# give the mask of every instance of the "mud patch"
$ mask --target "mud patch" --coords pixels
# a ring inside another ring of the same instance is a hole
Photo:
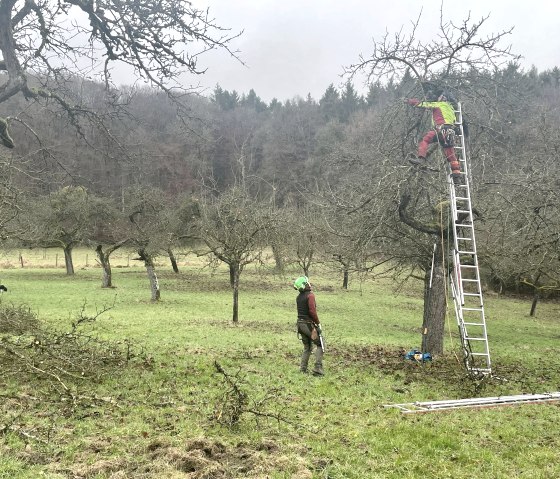
[[[276,470],[293,471],[291,477],[296,478],[312,477],[312,473],[306,466],[302,459],[285,456],[280,453],[280,447],[273,440],[265,439],[259,444],[253,446],[243,443],[233,446],[228,446],[222,442],[203,438],[198,438],[186,442],[183,447],[171,446],[166,446],[162,444],[153,444],[148,447],[148,453],[153,464],[168,464],[178,471],[184,474],[185,478],[200,479],[262,478],[272,471]]]
[[[544,358],[535,365],[511,358],[493,359],[492,376],[474,377],[469,375],[463,363],[461,354],[450,352],[435,356],[433,361],[423,363],[404,359],[404,355],[409,351],[405,348],[389,347],[377,345],[370,345],[360,348],[330,348],[329,354],[341,358],[343,363],[375,368],[396,380],[394,390],[406,390],[409,384],[418,383],[430,386],[432,390],[459,397],[476,397],[482,395],[498,396],[503,395],[542,392],[544,385],[560,379],[557,372],[560,368],[560,359],[552,361],[548,358]]]
[[[282,324],[274,323],[268,323],[264,320],[259,321],[257,320],[244,320],[237,323],[214,320],[209,320],[204,323],[222,329],[230,329],[253,330],[258,332],[262,332],[266,331],[268,333],[283,334],[287,332],[295,332],[295,320],[291,322],[287,322]]]
[[[121,474],[121,477],[131,477],[129,476],[122,476],[122,474],[126,468],[126,462],[122,459],[117,458],[113,459],[100,459],[88,465],[76,465],[71,468],[72,477],[82,479],[97,477],[109,477],[114,478],[116,473]]]
[[[100,478],[117,479],[265,479],[276,471],[282,471],[286,478],[299,479],[311,479],[319,466],[310,462],[293,450],[288,454],[283,454],[280,445],[270,439],[263,439],[260,443],[252,444],[241,442],[236,445],[229,445],[217,440],[200,437],[179,445],[170,443],[168,438],[156,439],[126,457],[100,458],[83,453],[76,456],[73,467],[67,468],[53,462],[48,466],[49,470],[74,479],[95,479]]]

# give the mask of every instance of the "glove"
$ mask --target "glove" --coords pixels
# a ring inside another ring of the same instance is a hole
[[[3,291],[7,292],[8,290],[6,286],[2,285],[0,285],[0,290]]]

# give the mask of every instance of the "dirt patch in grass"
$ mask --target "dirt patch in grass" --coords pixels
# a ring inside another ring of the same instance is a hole
[[[161,462],[172,465],[178,470],[184,473],[191,479],[201,479],[208,478],[223,479],[237,477],[242,478],[256,478],[265,477],[268,472],[275,470],[294,469],[293,477],[311,477],[311,472],[304,464],[303,460],[295,460],[282,454],[278,445],[273,440],[265,440],[253,447],[242,442],[234,446],[228,446],[220,442],[203,438],[189,440],[183,447],[164,447],[153,450],[150,454],[152,460],[156,463]]]
[[[102,478],[117,479],[157,479],[161,478],[174,479],[228,479],[241,478],[254,479],[268,477],[269,472],[277,470],[290,473],[292,478],[304,479],[313,477],[311,465],[298,455],[284,455],[276,442],[266,438],[256,445],[241,443],[234,445],[227,445],[221,441],[201,437],[189,440],[181,445],[171,445],[168,440],[153,440],[144,450],[135,452],[133,459],[127,460],[123,458],[99,459],[93,462],[86,457],[80,457],[79,462],[68,469],[54,468],[58,472],[77,479]]]
[[[219,272],[211,276],[205,272],[189,272],[177,274],[166,272],[162,272],[157,275],[164,284],[161,288],[170,291],[174,291],[197,292],[201,291],[210,292],[231,292],[232,290],[229,280],[229,274],[226,272]],[[279,284],[263,275],[252,275],[248,274],[241,276],[240,285],[240,291],[261,291],[266,292],[279,291],[292,288],[292,283],[288,281],[284,284]]]
[[[294,332],[295,336],[295,321],[288,323],[279,323],[267,322],[263,320],[259,321],[255,320],[244,320],[234,323],[231,321],[225,322],[221,320],[206,320],[206,324],[223,330],[227,329],[250,330],[258,332],[263,332],[279,334],[283,334],[287,332]]]
[[[507,358],[503,359],[498,358],[493,360],[493,372],[491,376],[474,377],[468,373],[463,364],[461,355],[447,353],[434,357],[433,361],[421,362],[404,359],[408,349],[402,348],[370,345],[360,348],[352,348],[340,349],[335,347],[329,348],[329,354],[342,359],[342,363],[360,364],[378,369],[384,374],[395,378],[395,388],[404,388],[413,383],[420,383],[424,385],[430,385],[432,390],[446,393],[460,398],[520,394],[530,394],[560,390],[560,360],[548,357],[529,364],[522,359]]]

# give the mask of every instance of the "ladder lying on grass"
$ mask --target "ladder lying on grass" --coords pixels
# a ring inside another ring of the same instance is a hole
[[[560,392],[554,392],[552,393],[534,394],[506,396],[452,400],[446,400],[430,402],[418,402],[388,405],[384,405],[385,408],[398,408],[404,413],[420,413],[454,409],[477,408],[483,408],[507,405],[531,404],[548,403],[560,401]]]
[[[454,301],[456,316],[460,334],[465,365],[469,372],[479,375],[486,375],[491,373],[491,365],[484,308],[477,255],[467,161],[461,104],[459,103],[456,112],[457,119],[456,124],[457,133],[455,143],[455,152],[461,168],[461,181],[455,184],[450,174],[448,180],[453,227],[453,272],[450,279],[451,285],[451,293]]]

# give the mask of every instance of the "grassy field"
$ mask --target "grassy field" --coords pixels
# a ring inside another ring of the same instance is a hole
[[[340,290],[341,279],[321,270],[312,274],[318,306],[328,343],[323,379],[298,373],[301,345],[295,334],[295,291],[290,287],[297,271],[280,276],[267,269],[249,267],[241,276],[240,324],[231,324],[232,297],[225,268],[213,272],[192,256],[179,257],[181,273],[175,275],[166,261],[159,266],[162,301],[152,304],[146,272],[125,252],[113,258],[114,289],[101,289],[101,269],[96,266],[93,252],[78,251],[75,256],[76,275],[66,276],[62,256],[51,250],[23,250],[0,254],[0,281],[10,289],[0,297],[1,308],[28,310],[46,327],[58,331],[61,342],[79,318],[97,318],[76,329],[101,347],[93,365],[110,348],[127,352],[130,360],[113,367],[104,363],[96,373],[64,377],[44,374],[49,358],[22,369],[16,355],[0,352],[0,437],[0,478],[113,478],[274,478],[560,478],[560,441],[555,426],[560,419],[559,403],[407,415],[382,406],[393,403],[560,391],[560,304],[553,302],[539,304],[536,317],[529,318],[529,300],[485,296],[495,377],[481,381],[470,380],[461,368],[454,316],[450,316],[446,345],[447,353],[424,366],[403,360],[402,353],[419,346],[422,309],[421,284],[412,284],[396,293],[390,283],[379,280],[352,283],[349,291]],[[0,338],[29,343],[29,348],[40,351],[32,330],[21,334],[0,333]]]

